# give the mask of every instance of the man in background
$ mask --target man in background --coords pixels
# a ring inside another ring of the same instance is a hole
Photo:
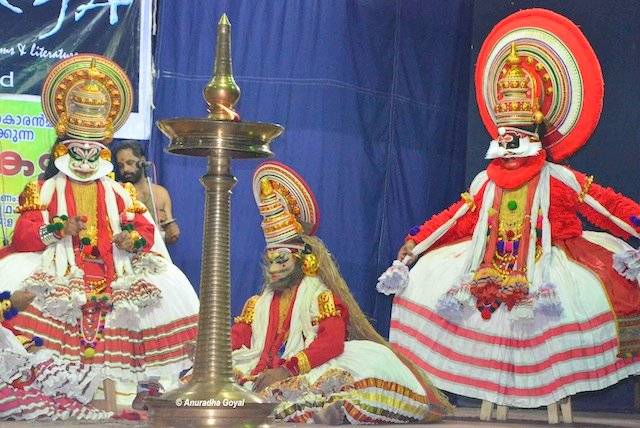
[[[119,144],[115,150],[115,157],[118,174],[121,181],[133,183],[136,189],[138,200],[142,202],[149,210],[154,220],[161,228],[163,232],[164,239],[167,244],[172,244],[177,241],[180,235],[180,230],[178,225],[172,214],[172,208],[170,196],[167,190],[163,187],[150,181],[146,173],[147,162],[140,144],[136,141],[132,140],[127,140]]]

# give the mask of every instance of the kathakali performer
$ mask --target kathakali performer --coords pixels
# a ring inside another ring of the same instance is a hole
[[[313,235],[318,225],[318,208],[312,193],[302,178],[289,168],[277,162],[265,162],[255,172],[253,185],[256,201],[263,218],[262,226],[267,244],[265,255],[265,281],[263,291],[246,302],[242,314],[236,318],[232,328],[233,367],[240,383],[262,393],[268,399],[279,403],[274,414],[279,420],[299,422],[370,424],[375,423],[403,423],[438,420],[452,410],[446,398],[430,384],[423,371],[395,353],[386,341],[376,333],[355,301],[330,254],[320,240]]]
[[[522,10],[496,24],[481,48],[476,67],[476,94],[481,116],[493,139],[486,155],[490,165],[476,177],[460,201],[410,231],[394,265],[379,279],[378,290],[395,295],[389,341],[429,374],[435,385],[441,389],[507,406],[532,407],[548,405],[579,392],[602,389],[640,371],[640,253],[623,240],[640,236],[640,205],[563,163],[587,141],[600,118],[603,96],[603,82],[598,59],[580,30],[569,20],[545,9]],[[607,232],[584,231],[581,218]],[[418,256],[422,256],[409,272],[408,267]]]
[[[163,379],[167,388],[176,382],[180,371],[191,366],[184,343],[194,340],[197,330],[198,299],[187,278],[171,261],[158,231],[143,204],[136,200],[134,186],[122,186],[111,178],[111,153],[107,145],[128,117],[132,103],[132,87],[123,70],[116,64],[102,56],[81,54],[62,61],[51,70],[43,86],[42,99],[43,110],[59,136],[43,181],[30,182],[20,197],[19,216],[10,246],[3,250],[0,267],[4,287],[13,290],[24,289],[36,294],[35,302],[13,319],[13,328],[22,334],[41,337],[46,348],[65,361],[100,368],[105,378],[115,380],[120,402],[130,402],[134,397],[137,383],[151,377]]]

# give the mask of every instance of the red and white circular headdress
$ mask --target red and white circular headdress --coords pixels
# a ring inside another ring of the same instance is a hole
[[[509,16],[497,24],[488,35],[480,50],[475,71],[476,98],[483,123],[492,137],[498,136],[498,126],[520,126],[528,114],[535,116],[535,121],[545,120],[546,132],[539,138],[553,161],[560,161],[570,156],[586,143],[598,123],[603,104],[604,86],[599,62],[591,46],[578,27],[565,17],[545,9],[526,9]],[[517,58],[512,54],[515,50]]]
[[[263,219],[262,226],[268,248],[280,247],[305,248],[299,236],[303,234],[314,235],[319,225],[319,209],[313,193],[303,178],[295,171],[282,163],[274,161],[268,161],[261,164],[254,173],[253,180],[253,193]]]

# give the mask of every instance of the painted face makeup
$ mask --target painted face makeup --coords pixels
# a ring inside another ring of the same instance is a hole
[[[286,278],[294,272],[296,264],[296,260],[294,255],[290,249],[286,248],[280,248],[276,249],[270,250],[267,253],[268,267],[267,271],[270,282],[276,282]]]
[[[83,144],[71,144],[69,147],[69,168],[77,175],[84,178],[90,177],[98,171],[100,155],[100,148],[89,144],[81,145]]]
[[[507,158],[520,158],[534,156],[539,153],[542,148],[540,141],[534,141],[538,138],[536,134],[515,128],[509,127],[502,127],[498,129],[499,134],[497,138],[491,141],[490,146],[485,157],[486,159]]]

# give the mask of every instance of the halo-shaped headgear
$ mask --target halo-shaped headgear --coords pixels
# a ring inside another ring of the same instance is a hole
[[[263,219],[262,226],[268,248],[285,247],[300,249],[304,248],[304,244],[300,238],[300,234],[314,235],[319,225],[319,212],[317,203],[313,194],[309,187],[302,177],[289,167],[279,162],[269,161],[261,164],[256,170],[253,177],[253,193]]]
[[[105,57],[93,54],[80,54],[64,60],[55,65],[49,73],[43,85],[41,101],[44,112],[47,118],[55,127],[58,136],[72,139],[107,142],[111,140],[114,134],[125,122],[132,108],[132,86],[124,71],[116,63]]]
[[[591,46],[578,27],[565,17],[545,9],[526,9],[511,15],[498,23],[488,35],[480,50],[475,71],[476,98],[483,123],[492,137],[497,137],[497,127],[526,127],[544,122],[546,130],[544,134],[539,136],[543,146],[555,162],[570,156],[586,143],[598,123],[603,103],[604,85],[599,62]]]

